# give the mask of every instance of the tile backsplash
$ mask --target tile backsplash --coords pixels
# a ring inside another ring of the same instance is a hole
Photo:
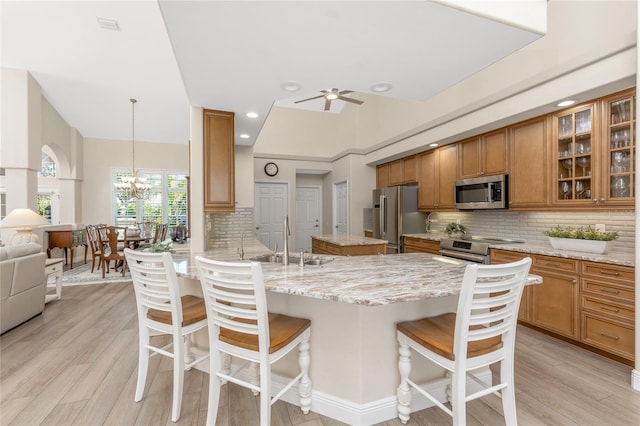
[[[205,215],[205,224],[206,234],[205,241],[206,249],[226,246],[229,242],[240,240],[242,233],[246,231],[246,235],[255,230],[254,217],[254,208],[236,208],[235,212],[223,213],[210,213]]]
[[[618,232],[619,236],[613,243],[613,249],[631,253],[635,252],[635,211],[614,211],[592,212],[579,211],[573,212],[519,212],[493,210],[489,211],[447,212],[436,212],[431,215],[431,230],[436,231],[442,231],[447,223],[459,221],[467,227],[467,233],[472,235],[508,237],[532,240],[549,241],[542,232],[558,225],[576,227],[599,224],[604,224],[608,232]]]

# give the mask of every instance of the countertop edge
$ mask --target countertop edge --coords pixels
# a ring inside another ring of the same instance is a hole
[[[625,252],[612,250],[611,252],[604,254],[599,254],[582,252],[559,250],[555,249],[547,242],[536,240],[524,240],[524,243],[492,244],[488,245],[492,249],[499,249],[524,253],[559,257],[564,258],[603,263],[622,266],[635,267],[635,257],[634,253]],[[449,238],[446,234],[440,233],[428,234],[424,233],[422,234],[403,234],[403,237],[411,237],[424,240],[439,241],[444,238]]]

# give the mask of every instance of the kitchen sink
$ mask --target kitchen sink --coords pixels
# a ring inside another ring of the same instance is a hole
[[[280,255],[276,256],[272,254],[266,254],[264,255],[256,256],[249,259],[250,260],[265,263],[282,263],[282,256]],[[310,256],[305,258],[305,265],[318,266],[330,262],[335,259],[332,257],[326,257]],[[289,265],[298,265],[300,261],[300,256],[289,256]]]

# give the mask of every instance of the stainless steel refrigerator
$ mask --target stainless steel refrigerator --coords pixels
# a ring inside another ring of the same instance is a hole
[[[401,236],[404,234],[421,233],[425,232],[427,214],[418,211],[418,188],[415,184],[407,186],[397,186],[373,190],[373,217],[374,221],[373,238],[387,240],[387,254],[398,253],[404,253]]]

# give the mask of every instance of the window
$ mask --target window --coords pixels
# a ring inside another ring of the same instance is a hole
[[[52,215],[52,194],[47,194],[39,193],[37,198],[38,210],[38,214],[46,219],[50,223],[52,223],[51,217]]]
[[[181,224],[187,225],[188,216],[187,207],[187,182],[186,173],[177,171],[145,171],[138,174],[146,179],[146,183],[152,185],[148,195],[145,199],[119,200],[113,188],[114,222],[117,226],[134,226],[138,223],[145,222],[166,223],[171,227]],[[130,176],[131,172],[126,170],[113,170],[112,175],[112,183],[117,182],[121,176]]]
[[[56,162],[47,154],[43,152],[41,162],[41,169],[38,174],[42,177],[56,177]]]

